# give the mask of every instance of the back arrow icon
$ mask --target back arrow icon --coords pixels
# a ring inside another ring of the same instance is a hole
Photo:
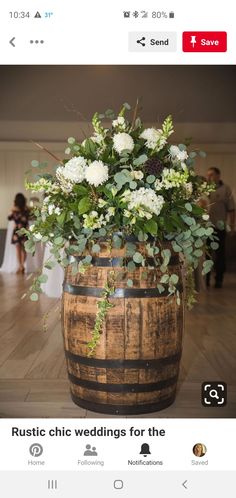
[[[185,480],[182,484],[182,486],[186,489],[188,489],[186,485],[187,484],[187,480]]]
[[[14,37],[8,42],[14,47],[15,47],[14,40],[15,42],[15,37]]]

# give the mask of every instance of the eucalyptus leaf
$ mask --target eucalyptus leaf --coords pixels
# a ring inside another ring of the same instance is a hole
[[[99,253],[101,248],[99,244],[94,244],[92,247],[92,252],[95,253]]]
[[[213,243],[212,241],[210,245],[213,250],[217,250],[219,248],[219,244],[218,243],[213,241]]]
[[[156,179],[157,178],[153,175],[148,175],[146,179],[146,181],[150,184],[152,184]]]
[[[35,292],[31,294],[30,297],[31,301],[35,302],[38,301],[39,297],[37,293],[35,293]]]
[[[164,274],[164,276],[163,274],[160,280],[160,283],[167,283],[169,280],[169,275],[168,274]]]
[[[141,253],[139,252],[135,252],[135,255],[134,253],[133,258],[134,262],[140,264],[138,263],[142,263],[143,259],[143,257]]]
[[[137,187],[137,182],[133,181],[131,181],[129,185],[130,187],[130,189],[135,190]]]
[[[192,212],[192,207],[191,203],[186,203],[185,206],[186,210],[190,212]]]
[[[131,279],[127,279],[127,286],[129,287],[133,287],[133,280]]]

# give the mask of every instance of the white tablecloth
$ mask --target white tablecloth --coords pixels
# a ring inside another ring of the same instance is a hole
[[[45,268],[43,269],[43,273],[47,275],[48,279],[46,283],[42,285],[42,289],[45,294],[49,297],[58,298],[60,298],[62,294],[62,286],[64,278],[64,271],[61,266],[57,263],[56,264],[51,270]],[[50,252],[51,247],[50,244],[46,244],[44,254],[44,263],[50,258],[51,261],[55,261],[53,257]]]
[[[0,270],[2,272],[10,273],[14,273],[17,271],[18,267],[17,257],[16,252],[16,248],[12,243],[11,245],[12,234],[15,226],[15,222],[13,220],[8,222],[7,232],[6,237],[4,252],[3,262],[1,267]]]
[[[18,265],[15,245],[11,243],[12,235],[13,231],[15,227],[15,223],[13,220],[8,222],[7,232],[4,251],[3,263],[0,269],[1,272],[10,273],[14,273],[18,270]],[[42,265],[43,261],[44,250],[44,246],[40,242],[36,244],[36,248],[34,256],[28,253],[26,258],[25,269],[26,273],[33,273],[40,269]]]

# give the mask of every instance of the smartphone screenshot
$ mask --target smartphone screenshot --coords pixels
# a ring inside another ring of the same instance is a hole
[[[234,450],[236,441],[236,62],[235,5],[230,2],[145,1],[95,2],[10,0],[0,6],[0,379],[0,470],[1,496],[11,498],[17,494],[26,498],[66,498],[70,495],[89,498],[142,498],[146,495],[196,498],[206,496],[234,498],[236,471]]]

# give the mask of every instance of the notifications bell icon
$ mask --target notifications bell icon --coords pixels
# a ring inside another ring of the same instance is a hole
[[[147,443],[144,443],[141,445],[141,449],[140,454],[141,454],[145,457],[147,457],[147,455],[151,454],[149,446]]]

